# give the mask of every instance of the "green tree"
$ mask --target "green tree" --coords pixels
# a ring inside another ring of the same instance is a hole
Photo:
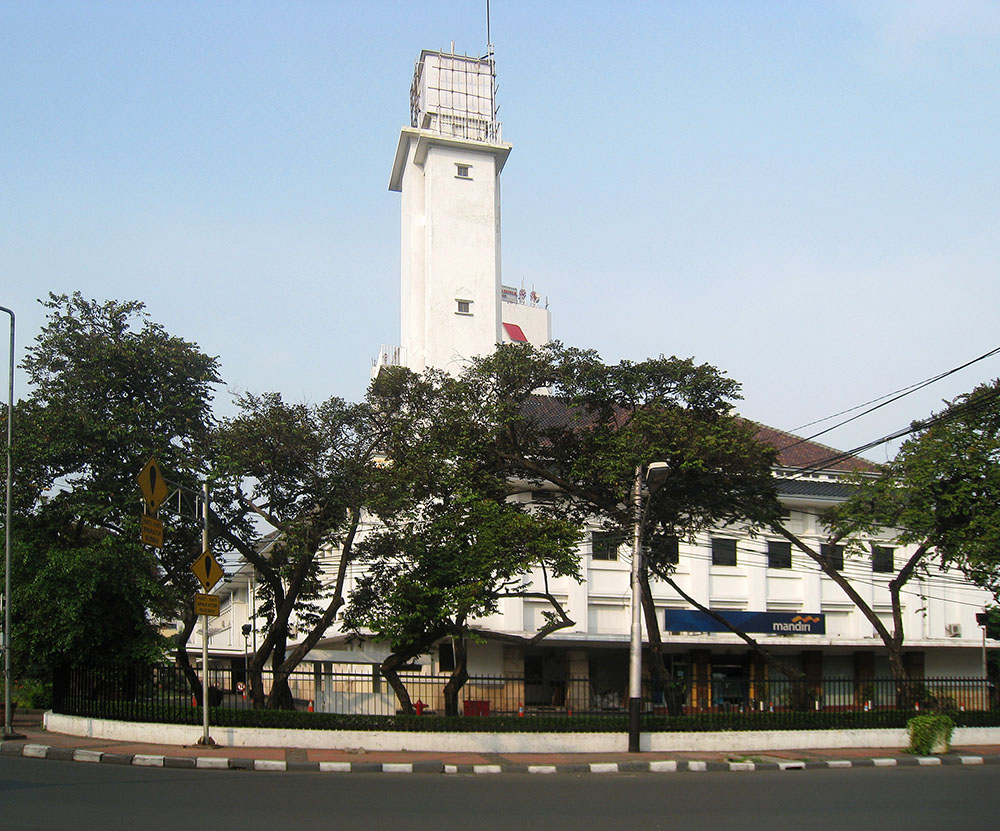
[[[508,466],[498,452],[496,414],[481,406],[481,387],[434,371],[419,377],[405,370],[383,371],[368,399],[406,403],[396,408],[383,447],[399,495],[380,511],[380,528],[368,534],[359,547],[359,560],[367,566],[352,593],[344,624],[356,630],[366,629],[391,645],[392,652],[380,667],[406,713],[414,708],[397,671],[443,638],[451,637],[455,646],[455,666],[444,692],[446,713],[457,714],[459,692],[467,679],[465,639],[480,637],[473,621],[497,612],[501,598],[517,596],[544,599],[550,606],[546,624],[528,642],[533,642],[572,622],[546,585],[549,577],[579,577],[576,549],[577,527],[557,516],[547,515],[528,503],[512,501]],[[541,574],[542,586],[532,585],[527,578],[534,571]]]
[[[251,695],[256,707],[289,708],[293,704],[288,682],[290,674],[331,625],[344,601],[344,587],[364,509],[386,490],[378,484],[384,477],[375,463],[384,430],[380,414],[366,404],[352,405],[334,397],[320,405],[288,404],[278,394],[246,395],[238,399],[239,414],[223,423],[217,433],[212,526],[220,547],[236,552],[252,565],[263,601],[257,612],[265,619],[264,637],[248,666]],[[295,620],[308,634],[289,651],[290,626]],[[271,690],[265,700],[261,673],[269,660],[274,675]],[[326,554],[335,571],[330,582],[319,559]]]
[[[714,367],[679,358],[661,358],[607,365],[592,351],[576,350],[557,343],[538,349],[522,345],[502,347],[470,369],[469,380],[479,391],[480,412],[495,413],[497,450],[510,481],[521,481],[524,488],[555,487],[566,497],[558,503],[566,520],[595,522],[624,541],[631,540],[640,514],[644,539],[649,541],[640,577],[644,613],[653,654],[652,670],[655,680],[666,690],[672,685],[662,657],[661,633],[650,587],[651,575],[666,581],[693,605],[712,613],[683,591],[673,578],[670,540],[731,523],[765,526],[779,515],[772,472],[775,452],[757,439],[755,426],[737,417],[731,409],[739,396],[739,385]],[[660,488],[647,498],[635,493],[636,472],[652,462],[666,462],[668,475]],[[782,672],[794,672],[744,633],[734,630]]]
[[[867,555],[862,538],[911,548],[888,584],[892,613],[892,628],[885,625],[867,602],[854,589],[849,580],[821,554],[782,528],[776,528],[808,555],[844,590],[873,626],[885,645],[900,699],[908,700],[908,678],[901,653],[904,639],[901,593],[910,580],[933,564],[961,569],[970,580],[997,595],[1000,585],[1000,405],[1000,381],[993,381],[955,399],[942,411],[912,425],[912,434],[878,477],[856,475],[850,497],[827,516],[831,544],[846,540],[847,550]]]
[[[172,336],[149,318],[140,302],[89,301],[77,294],[49,296],[42,304],[48,311],[47,321],[22,362],[32,389],[15,411],[14,485],[17,510],[14,531],[18,568],[13,601],[14,640],[22,669],[39,672],[58,664],[148,656],[162,648],[156,620],[169,620],[190,603],[195,581],[187,568],[201,548],[196,529],[181,520],[172,521],[162,550],[154,552],[138,544],[142,505],[136,477],[152,454],[176,481],[192,483],[203,465],[211,422],[212,388],[219,382],[216,360],[203,354],[197,345]]]

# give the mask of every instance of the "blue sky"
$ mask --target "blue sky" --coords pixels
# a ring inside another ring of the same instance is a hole
[[[608,361],[674,354],[716,364],[744,385],[743,415],[789,430],[957,366],[1000,345],[1000,157],[1000,3],[989,0],[882,2],[494,2],[492,17],[504,138],[515,146],[502,178],[504,282],[536,289],[549,299],[555,337],[575,346],[596,348]],[[413,62],[423,47],[482,53],[486,43],[485,2],[0,2],[0,185],[0,303],[17,312],[20,354],[44,320],[36,299],[51,291],[145,302],[152,317],[219,358],[232,391],[279,391],[292,401],[362,396],[380,343],[398,343],[399,196],[386,187],[399,129],[406,123]],[[996,356],[824,437],[833,446],[850,448],[899,428],[1000,371]]]

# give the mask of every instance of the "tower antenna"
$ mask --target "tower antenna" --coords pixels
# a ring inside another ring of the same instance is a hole
[[[491,36],[491,27],[490,0],[486,0],[487,45],[486,58],[490,68],[490,90],[491,118],[495,125],[497,116],[496,93],[496,74],[494,53],[494,49]]]

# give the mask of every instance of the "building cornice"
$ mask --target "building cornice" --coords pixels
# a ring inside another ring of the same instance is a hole
[[[446,136],[433,131],[407,127],[401,129],[389,184],[389,190],[398,192],[402,190],[402,180],[411,141],[416,141],[416,148],[414,154],[414,162],[419,165],[423,165],[430,147],[435,146],[464,150],[493,156],[496,161],[496,174],[499,175],[513,146],[509,143],[495,144]]]

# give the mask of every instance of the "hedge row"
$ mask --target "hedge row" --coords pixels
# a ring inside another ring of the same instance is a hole
[[[392,716],[350,715],[282,710],[238,710],[210,708],[210,724],[222,727],[254,727],[313,730],[447,732],[544,732],[567,733],[592,732],[627,732],[627,715],[604,715],[497,715],[485,717],[396,715]],[[692,732],[754,730],[789,730],[903,728],[915,712],[909,709],[860,712],[811,711],[771,713],[709,713],[678,716],[643,716],[641,724],[643,732]],[[198,725],[203,722],[200,708],[162,706],[137,708],[125,702],[107,702],[83,712],[68,714],[121,720]],[[1000,726],[1000,710],[951,713],[958,727]]]

